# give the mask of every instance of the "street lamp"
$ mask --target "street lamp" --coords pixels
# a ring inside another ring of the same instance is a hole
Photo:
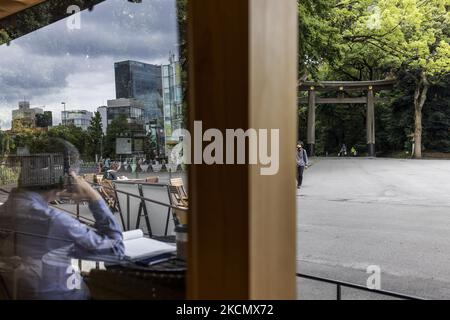
[[[66,127],[66,119],[67,121],[66,116],[67,116],[66,113],[66,104],[65,102],[61,102],[61,103],[64,107],[64,116],[63,118],[65,119],[62,119],[64,127],[65,125]]]

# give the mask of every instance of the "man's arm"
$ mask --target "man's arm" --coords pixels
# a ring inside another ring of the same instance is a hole
[[[50,237],[54,237],[65,240],[69,243],[73,243],[78,247],[90,252],[107,253],[113,254],[119,257],[123,257],[124,251],[122,233],[119,225],[112,214],[102,199],[97,202],[91,202],[89,206],[95,218],[95,229],[91,228],[70,216],[62,212],[54,212]]]
[[[76,190],[75,198],[85,199],[89,201],[89,207],[95,219],[95,230],[89,228],[75,219],[65,214],[56,212],[53,225],[55,233],[59,234],[81,247],[90,251],[102,251],[111,249],[117,256],[122,256],[124,252],[123,238],[120,226],[102,198],[85,180],[73,174],[74,183]]]

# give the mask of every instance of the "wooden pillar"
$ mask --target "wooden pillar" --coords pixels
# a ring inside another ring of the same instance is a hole
[[[368,156],[370,157],[374,157],[376,156],[375,147],[375,121],[374,98],[374,93],[372,87],[369,87],[368,93],[367,96],[367,113],[366,124],[367,136]]]
[[[308,153],[310,156],[314,156],[315,152],[315,128],[316,114],[315,116],[316,108],[316,92],[314,87],[311,87],[309,91],[308,92],[308,111],[307,134],[307,149]]]
[[[284,0],[281,6],[279,0],[192,0],[188,3],[189,30],[189,116],[188,127],[193,134],[193,120],[202,121],[204,131],[209,128],[226,129],[279,129],[279,170],[276,175],[264,176],[260,174],[260,165],[191,165],[189,172],[190,210],[189,229],[188,286],[188,299],[294,299],[296,294],[295,266],[296,258],[295,185],[295,159],[297,76],[297,0]]]

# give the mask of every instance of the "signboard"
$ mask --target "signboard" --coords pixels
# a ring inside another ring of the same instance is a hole
[[[116,154],[132,154],[132,139],[130,138],[116,138]]]
[[[144,150],[144,146],[143,139],[135,139],[134,142],[134,151],[137,152],[143,152]]]

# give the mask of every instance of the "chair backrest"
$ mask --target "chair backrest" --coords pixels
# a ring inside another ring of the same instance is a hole
[[[165,206],[149,201],[145,201],[145,205],[148,213],[153,235],[156,236],[164,236],[168,216],[169,216],[168,235],[174,235],[174,221],[170,218],[171,212],[170,207]],[[170,205],[172,204],[172,199],[168,190],[168,185],[160,184],[144,183],[142,186],[143,197]],[[124,217],[127,217],[127,196],[119,191],[122,191],[139,196],[138,184],[125,181],[115,181],[115,185],[118,192],[118,199]],[[137,216],[141,202],[138,198],[130,197],[130,224],[131,229],[135,229],[136,225]],[[146,230],[145,222],[143,218],[141,218],[139,228]]]
[[[148,183],[158,183],[159,181],[159,177],[155,176],[150,176],[152,177],[148,177],[144,180]]]
[[[174,178],[170,179],[170,184],[171,186],[175,186],[179,187],[180,186],[184,186],[184,184],[182,178]]]
[[[105,179],[104,179],[100,181],[101,186],[98,191],[109,207],[113,212],[117,212],[119,210],[118,206],[118,202],[112,181]]]
[[[174,179],[170,179],[170,186],[176,187],[177,188],[180,195],[183,199],[187,199],[188,197],[188,195],[185,189],[184,184],[182,178],[172,178]]]
[[[168,188],[169,188],[169,192],[172,198],[173,205],[178,206],[182,206],[182,207],[186,206],[183,204],[183,198],[178,187],[176,186],[169,185]]]

